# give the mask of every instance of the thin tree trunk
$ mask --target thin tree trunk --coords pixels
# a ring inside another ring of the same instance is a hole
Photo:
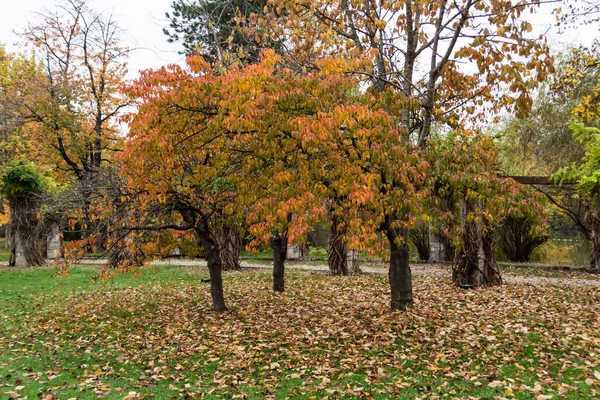
[[[348,248],[343,239],[343,233],[337,218],[332,217],[330,230],[328,254],[328,264],[331,275],[342,275],[347,276],[349,273],[347,258]]]
[[[388,275],[391,293],[391,310],[405,310],[413,306],[413,298],[411,270],[409,264],[409,247],[406,240],[408,232],[403,231],[399,232],[391,227],[387,223],[386,235],[390,244],[390,263]],[[395,239],[402,238],[403,242],[399,245]]]
[[[285,284],[284,286],[285,263],[287,256],[287,236],[285,232],[281,234],[275,232],[271,238],[271,246],[273,253],[273,290],[279,292],[284,292]]]

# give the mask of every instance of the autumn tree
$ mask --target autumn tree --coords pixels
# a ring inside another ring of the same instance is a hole
[[[372,94],[358,92],[358,81],[344,74],[352,67],[342,60],[329,58],[318,61],[319,70],[306,75],[298,75],[292,70],[281,67],[279,59],[271,52],[267,52],[262,63],[232,70],[225,74],[215,75],[207,64],[198,58],[188,58],[188,69],[177,67],[146,73],[128,91],[140,101],[138,112],[130,116],[130,136],[125,154],[123,175],[127,180],[125,201],[134,204],[124,231],[131,233],[127,251],[148,256],[156,255],[160,233],[168,230],[193,232],[208,260],[215,309],[224,309],[220,273],[221,261],[211,222],[223,216],[234,222],[245,211],[255,241],[250,245],[269,244],[282,251],[287,241],[301,240],[313,223],[324,217],[325,201],[333,191],[346,201],[335,206],[348,217],[350,237],[347,241],[357,248],[385,251],[379,232],[387,235],[390,229],[405,229],[415,223],[415,215],[423,198],[427,165],[401,140],[390,115]],[[397,292],[395,286],[392,292],[394,308],[406,307],[412,299],[412,292]],[[393,239],[392,258],[397,264],[398,253],[408,252],[406,240],[388,235]],[[274,276],[274,290],[284,290],[283,277],[284,258],[280,257]],[[398,279],[401,273],[394,263],[391,279]],[[165,175],[162,170],[173,171]]]
[[[124,78],[129,50],[121,45],[119,28],[110,14],[97,12],[91,9],[84,0],[66,0],[54,10],[44,10],[35,14],[35,19],[22,31],[22,37],[34,47],[37,60],[42,64],[44,73],[37,83],[42,89],[39,96],[24,99],[19,108],[21,117],[36,124],[36,130],[29,133],[30,140],[36,145],[38,153],[43,154],[55,165],[58,181],[73,183],[74,197],[81,199],[80,210],[85,235],[89,236],[92,230],[106,228],[96,224],[92,216],[94,199],[101,196],[97,189],[100,170],[121,146],[117,117],[127,104],[119,90]]]
[[[591,267],[600,271],[600,221],[598,207],[598,184],[597,171],[598,149],[597,142],[600,110],[597,99],[600,92],[600,87],[598,83],[598,73],[597,50],[593,48],[588,50],[582,49],[576,49],[568,69],[563,73],[563,80],[558,83],[564,86],[576,85],[587,79],[592,79],[597,82],[590,94],[582,97],[580,103],[572,110],[573,120],[569,126],[577,140],[585,146],[585,153],[581,160],[559,170],[554,176],[554,180],[560,184],[571,183],[575,185],[580,196],[588,200],[591,205],[584,221],[589,225],[589,237],[592,244]]]
[[[320,1],[302,1],[282,0],[273,2],[265,25],[277,36],[290,39],[287,43],[291,62],[306,70],[315,68],[314,61],[324,54],[335,54],[351,59],[363,56],[370,60],[370,69],[353,71],[368,82],[371,90],[389,101],[387,111],[396,118],[401,137],[409,143],[416,143],[418,149],[425,146],[435,124],[459,129],[475,125],[501,109],[527,110],[531,103],[529,89],[544,79],[553,66],[543,37],[531,33],[533,29],[526,16],[541,4],[537,1],[512,1],[488,3],[474,0],[466,0],[458,2],[438,1],[415,2],[410,0],[378,3],[368,0],[355,2],[326,0]],[[388,232],[392,241],[408,236],[406,232],[390,228]],[[403,277],[410,277],[407,254],[403,254]]]
[[[125,75],[128,50],[119,43],[120,30],[110,14],[96,13],[88,7],[84,0],[68,0],[54,11],[46,10],[38,13],[36,21],[29,24],[22,36],[34,47],[46,73],[46,89],[50,104],[25,103],[24,108],[30,118],[34,118],[43,125],[46,131],[40,142],[53,148],[60,156],[59,168],[71,172],[78,180],[84,180],[97,172],[119,140],[115,124],[117,115],[127,104],[118,91]]]
[[[46,226],[48,213],[41,211],[50,198],[46,192],[49,180],[39,172],[38,168],[46,169],[49,165],[44,153],[40,152],[35,139],[40,132],[39,126],[21,112],[24,103],[31,102],[43,103],[48,100],[41,84],[45,75],[33,55],[10,53],[0,47],[0,162],[3,176],[2,187],[2,202],[8,202],[9,239],[11,254],[11,265],[18,263],[34,266],[43,264],[44,260]],[[39,167],[34,167],[34,162]]]
[[[38,97],[41,93],[40,87],[34,84],[44,75],[33,57],[8,52],[0,46],[0,163],[16,160],[21,157],[34,159],[36,155],[28,134],[36,129],[27,119],[22,116],[20,108],[23,102],[36,98],[45,101],[43,97]]]

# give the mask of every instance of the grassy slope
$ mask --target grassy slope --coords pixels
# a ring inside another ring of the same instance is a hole
[[[46,398],[122,398],[128,394],[166,398],[186,394],[228,399],[235,396],[255,398],[324,398],[402,398],[454,396],[540,398],[555,396],[578,398],[595,396],[600,384],[600,301],[597,289],[515,286],[473,291],[460,291],[437,277],[415,279],[416,307],[412,312],[387,312],[388,290],[384,276],[332,277],[291,270],[287,278],[287,292],[282,295],[271,293],[269,274],[258,272],[238,272],[225,275],[226,296],[231,311],[219,315],[210,310],[209,286],[198,281],[207,274],[203,268],[165,266],[148,270],[138,278],[123,276],[107,284],[93,282],[96,267],[75,267],[67,279],[55,277],[55,269],[0,270],[0,387],[1,397]]]

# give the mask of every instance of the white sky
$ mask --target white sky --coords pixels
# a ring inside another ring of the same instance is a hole
[[[136,49],[131,53],[129,61],[129,75],[132,79],[140,69],[155,68],[171,63],[181,63],[184,57],[176,52],[182,48],[178,45],[168,43],[161,29],[169,24],[165,17],[165,12],[170,11],[172,0],[90,0],[88,4],[92,8],[98,11],[106,11],[112,13],[120,28],[124,30],[124,40],[130,48]],[[53,10],[57,2],[53,0],[0,0],[0,43],[4,44],[9,50],[15,51],[22,50],[22,46],[18,45],[19,38],[14,32],[24,28],[30,20],[35,20],[34,13],[45,8]]]

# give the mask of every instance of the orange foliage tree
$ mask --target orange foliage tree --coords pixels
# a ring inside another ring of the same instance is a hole
[[[119,43],[120,30],[110,15],[99,14],[89,8],[84,0],[67,0],[54,11],[47,10],[37,13],[37,20],[29,24],[22,34],[29,44],[33,45],[45,72],[40,85],[44,90],[45,101],[26,100],[22,105],[23,115],[39,123],[45,131],[35,138],[40,147],[52,148],[59,159],[57,163],[59,169],[68,171],[80,180],[84,180],[99,170],[101,164],[106,161],[119,139],[116,120],[119,111],[127,105],[119,91],[126,72],[128,50]]]
[[[281,66],[279,57],[268,51],[260,64],[239,68],[222,75],[213,75],[209,66],[198,58],[188,58],[188,69],[176,66],[145,74],[127,91],[140,102],[138,111],[129,117],[130,135],[127,143],[122,174],[127,182],[123,203],[129,205],[122,231],[130,235],[123,250],[135,262],[166,250],[163,232],[170,230],[190,232],[202,247],[208,262],[214,308],[225,309],[218,247],[211,224],[220,217],[235,220],[247,212],[254,245],[281,240],[280,251],[288,240],[298,240],[325,212],[325,200],[333,193],[345,200],[335,204],[336,212],[345,214],[351,235],[349,239],[356,248],[386,251],[380,232],[391,247],[390,280],[394,281],[408,270],[408,245],[397,233],[413,225],[424,195],[428,165],[401,137],[394,120],[373,95],[359,91],[358,82],[345,73],[359,67],[337,59],[328,58],[317,62],[318,70],[300,76]],[[412,289],[392,286],[392,308],[404,308],[412,303]],[[283,291],[283,258],[274,266],[274,290]]]
[[[368,60],[369,68],[352,71],[363,78],[370,90],[387,103],[386,110],[395,118],[402,138],[420,148],[426,147],[433,130],[443,131],[479,128],[482,121],[490,121],[496,112],[507,109],[525,113],[531,105],[530,91],[552,71],[553,65],[544,37],[534,33],[532,24],[527,20],[543,2],[532,0],[512,0],[489,2],[474,0],[449,1],[445,0],[414,1],[330,0],[309,1],[299,0],[273,0],[266,15],[255,15],[247,26],[252,31],[254,25],[268,27],[272,36],[286,38],[289,62],[303,72],[316,68],[315,61],[325,54],[336,54],[349,59],[363,57]],[[396,232],[398,237],[406,236],[405,232]],[[434,176],[442,171],[433,170]]]

